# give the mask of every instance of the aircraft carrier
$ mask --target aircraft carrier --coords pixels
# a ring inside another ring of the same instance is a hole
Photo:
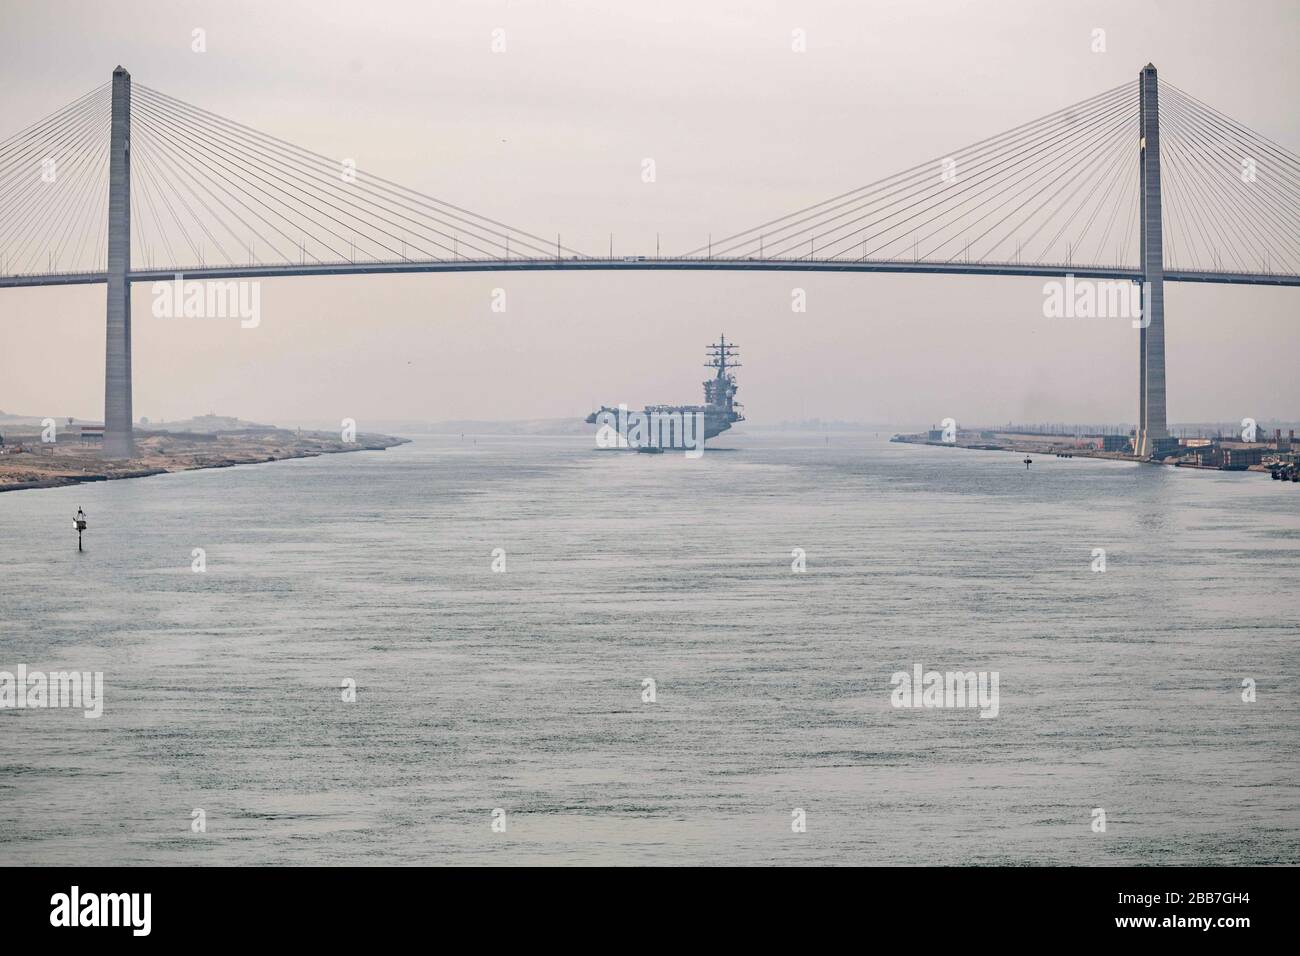
[[[738,354],[737,346],[727,342],[721,334],[719,342],[708,346],[705,367],[715,369],[715,374],[703,382],[705,404],[701,405],[647,405],[643,411],[647,416],[679,413],[683,415],[702,413],[704,417],[704,439],[713,438],[731,428],[733,424],[744,420],[742,404],[735,401],[738,386],[732,370],[742,366],[733,360]],[[618,407],[602,406],[586,418],[587,424],[595,424],[605,416],[618,414]]]

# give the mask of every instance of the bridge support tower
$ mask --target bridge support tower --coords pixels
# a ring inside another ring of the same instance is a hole
[[[103,457],[113,459],[131,458],[135,455],[132,421],[132,377],[130,271],[130,115],[131,95],[130,74],[119,65],[112,74],[108,214],[106,350],[105,355],[105,400]]]
[[[1157,70],[1151,63],[1140,72],[1140,260],[1143,284],[1139,382],[1139,424],[1134,444],[1134,453],[1146,459],[1158,451],[1162,439],[1167,440],[1164,309],[1163,292],[1163,256]]]

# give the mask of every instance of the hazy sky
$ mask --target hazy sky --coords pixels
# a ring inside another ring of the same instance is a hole
[[[1297,2],[779,2],[684,0],[645,2],[65,2],[0,0],[0,139],[106,81],[119,62],[140,82],[328,155],[355,157],[360,167],[585,251],[636,254],[682,251],[958,148],[1131,79],[1151,60],[1168,80],[1291,150],[1300,148]],[[536,274],[263,279],[260,327],[153,319],[147,286],[136,286],[134,309],[135,412],[157,420],[211,411],[282,424],[326,420],[583,417],[596,402],[699,401],[705,345],[723,331],[742,346],[741,398],[756,423],[812,416],[877,422],[1136,421],[1138,345],[1128,321],[1044,320],[1039,279],[870,275]],[[1300,416],[1300,290],[1170,284],[1166,291],[1170,422]],[[102,416],[104,287],[0,290],[0,408],[13,413]],[[808,313],[790,312],[792,287],[807,289]],[[491,289],[507,289],[507,312],[491,312]],[[793,29],[807,31],[807,53],[791,52]],[[193,29],[206,30],[207,53],[191,51]],[[507,52],[491,52],[493,29],[506,30]],[[655,159],[657,182],[642,182],[641,161]],[[1106,30],[1106,53],[1091,52],[1094,28]]]

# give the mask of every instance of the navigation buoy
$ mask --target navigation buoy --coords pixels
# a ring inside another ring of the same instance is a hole
[[[82,533],[87,527],[86,515],[80,506],[74,520],[74,525],[78,533],[78,551],[82,552]]]
[[[1032,460],[1028,456],[1023,460],[1027,470],[1029,470],[1030,465],[1032,464]]]

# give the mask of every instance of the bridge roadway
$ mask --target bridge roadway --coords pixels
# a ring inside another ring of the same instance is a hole
[[[727,258],[663,258],[630,256],[610,258],[596,257],[363,261],[200,266],[134,270],[129,274],[130,282],[171,281],[178,275],[188,280],[217,280],[298,276],[422,273],[578,271],[720,271],[995,275],[1058,278],[1067,275],[1088,279],[1140,281],[1140,268],[1077,266],[1063,264],[975,263],[904,260],[847,260]],[[1164,272],[1165,281],[1286,286],[1300,286],[1300,275],[1170,269]],[[0,288],[15,287],[94,284],[107,282],[106,272],[69,272],[59,273],[0,275]]]

